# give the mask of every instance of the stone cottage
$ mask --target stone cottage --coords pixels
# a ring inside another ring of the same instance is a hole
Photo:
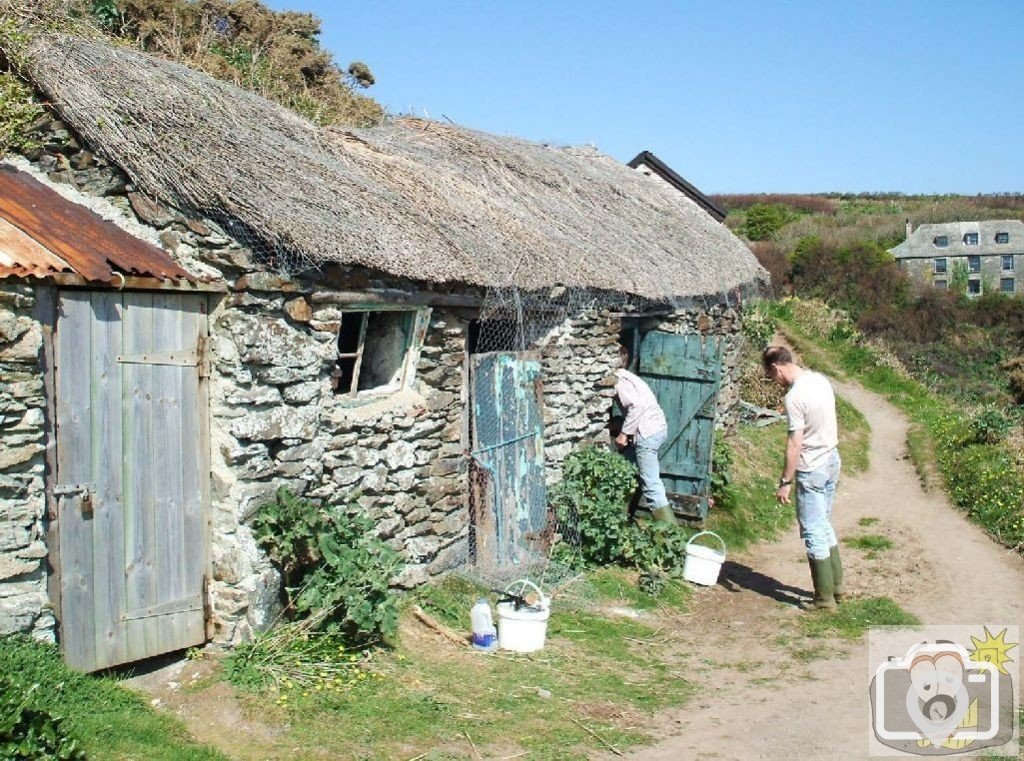
[[[1024,280],[1018,270],[1024,266],[1024,222],[1017,220],[993,220],[977,222],[958,222],[920,225],[915,231],[908,219],[906,240],[890,250],[900,268],[905,270],[915,282],[944,290],[948,288],[956,267],[962,267],[967,277],[967,294],[973,297],[992,290],[1010,296],[1024,293]]]
[[[207,641],[238,642],[268,623],[279,593],[279,576],[254,542],[247,523],[280,487],[327,505],[356,498],[408,564],[397,583],[409,587],[463,563],[514,563],[544,550],[545,489],[572,448],[604,436],[617,341],[632,342],[644,367],[666,382],[691,383],[693,410],[680,414],[678,490],[698,502],[708,472],[691,472],[710,452],[706,431],[732,414],[740,302],[766,275],[743,244],[686,196],[591,149],[557,148],[421,120],[399,119],[375,129],[320,129],[274,104],[183,67],[95,41],[56,35],[35,40],[25,74],[51,109],[36,125],[37,148],[7,159],[0,174],[0,501],[0,629],[59,638],[71,664],[94,670]]]

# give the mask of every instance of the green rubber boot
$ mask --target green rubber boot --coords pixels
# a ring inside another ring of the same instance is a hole
[[[830,547],[830,562],[832,571],[833,585],[833,592],[834,598],[837,604],[841,604],[845,598],[845,590],[843,584],[843,569],[840,557],[838,545]]]
[[[814,590],[813,607],[817,609],[834,609],[836,605],[834,594],[834,583],[831,558],[817,559],[808,557]]]
[[[669,505],[665,505],[652,510],[651,514],[654,520],[666,522],[675,525],[678,523],[672,507]]]

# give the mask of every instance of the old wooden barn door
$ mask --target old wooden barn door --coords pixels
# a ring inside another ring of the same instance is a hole
[[[61,642],[68,663],[88,672],[199,644],[205,639],[203,586],[207,552],[205,505],[207,501],[206,390],[203,351],[207,334],[206,299],[194,294],[99,291],[62,291],[59,295],[55,350],[57,441],[56,495],[58,512]]]
[[[493,352],[472,355],[470,359],[471,385],[473,479],[471,499],[475,562],[482,570],[503,570],[543,558],[542,540],[546,523],[547,508],[544,470],[541,365],[538,356],[529,352]]]
[[[664,484],[678,511],[691,516],[703,518],[707,516],[716,404],[721,375],[722,341],[715,336],[683,335],[649,332],[641,340],[638,373],[651,387],[666,415],[668,426],[667,443],[660,449],[660,465]]]

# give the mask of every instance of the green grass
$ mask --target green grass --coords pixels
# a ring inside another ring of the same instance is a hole
[[[878,523],[880,519],[873,517],[866,516],[858,519],[858,525],[862,527],[869,527]]]
[[[850,403],[837,395],[836,402],[837,421],[840,433],[839,449],[844,471],[850,474],[865,472],[870,464],[870,441],[871,429],[865,416]]]
[[[272,692],[258,700],[250,696],[248,706],[269,723],[289,725],[288,745],[323,748],[338,757],[379,758],[410,758],[426,752],[428,758],[473,757],[467,733],[485,758],[528,751],[531,758],[587,758],[602,744],[577,721],[619,747],[650,740],[645,723],[635,719],[684,702],[693,689],[674,668],[674,656],[661,618],[656,626],[652,621],[604,615],[601,604],[624,600],[643,610],[658,605],[663,615],[681,612],[683,594],[676,590],[667,597],[646,600],[626,571],[605,569],[586,582],[592,609],[560,609],[557,596],[544,650],[528,655],[479,653],[448,644],[423,627],[405,631],[396,652],[380,654],[376,668],[382,676],[338,693],[291,691],[283,706]],[[479,590],[462,580],[449,579],[416,594],[414,598],[436,615],[465,630],[469,607]],[[458,608],[462,617],[445,614]]]
[[[0,637],[0,671],[15,683],[15,687],[30,703],[64,719],[68,731],[90,758],[115,759],[148,759],[174,761],[195,761],[226,758],[217,751],[194,742],[179,721],[169,716],[156,713],[137,695],[117,685],[112,679],[80,674],[71,670],[64,664],[56,647],[21,636]]]
[[[818,611],[810,612],[799,619],[800,628],[807,637],[818,638],[834,636],[851,640],[860,638],[871,626],[902,626],[917,625],[921,622],[914,616],[904,611],[891,599],[883,597],[854,599],[846,602],[833,611]]]
[[[866,534],[857,536],[843,538],[843,543],[856,549],[870,552],[874,552],[888,550],[893,547],[893,542],[888,538],[882,535]]]

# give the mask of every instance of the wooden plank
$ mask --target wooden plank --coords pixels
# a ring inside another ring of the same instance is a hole
[[[58,441],[57,454],[57,482],[84,483],[92,481],[91,431],[93,423],[90,388],[91,374],[91,325],[93,318],[90,294],[86,292],[60,292],[59,297],[59,316],[57,325],[56,354],[57,380],[56,384]],[[67,661],[72,667],[85,671],[95,670],[96,660],[93,588],[93,520],[81,511],[81,495],[59,497],[58,505],[61,569],[61,644]]]
[[[91,399],[96,418],[92,427],[92,470],[95,480],[93,534],[94,611],[96,631],[96,666],[102,668],[127,661],[127,646],[122,617],[125,603],[122,456],[122,400],[121,375],[116,358],[121,350],[121,324],[122,295],[114,291],[93,291],[92,296],[92,310],[95,317],[92,329],[92,368]]]
[[[42,286],[36,288],[36,303],[34,315],[42,327],[42,349],[40,371],[43,379],[45,407],[45,454],[46,544],[48,556],[47,590],[48,598],[54,612],[59,632],[62,620],[61,581],[62,575],[60,549],[60,538],[57,501],[53,492],[57,484],[57,432],[56,428],[57,410],[55,367],[56,359],[56,347],[55,343],[57,312],[57,293],[54,287]]]
[[[204,507],[204,481],[208,481],[209,466],[208,441],[203,432],[203,419],[208,410],[204,405],[207,382],[197,367],[195,372],[184,372],[181,405],[181,440],[183,551],[182,560],[185,595],[202,594],[207,564],[207,535]],[[190,296],[181,300],[182,321],[181,346],[199,345],[207,336],[206,298]],[[202,643],[206,637],[203,611],[201,605],[199,610],[182,616],[184,647]]]
[[[155,447],[159,446],[153,424],[152,375],[156,367],[150,365],[122,364],[124,397],[123,425],[125,502],[124,521],[124,536],[126,556],[126,613],[157,605],[155,570],[149,551],[156,543],[153,460]],[[124,296],[123,327],[123,352],[129,354],[141,354],[153,350],[153,294],[128,292]],[[132,661],[142,659],[159,652],[159,629],[155,619],[139,619],[126,622],[128,659]]]
[[[183,450],[181,409],[185,368],[162,365],[152,367],[152,398],[153,430],[161,444],[152,451],[151,469],[152,478],[155,534],[154,541],[146,550],[154,563],[155,598],[154,606],[185,597],[183,494]],[[181,311],[181,297],[175,294],[162,293],[153,295],[153,351],[159,353],[188,353],[197,347],[183,345],[183,317]],[[184,638],[183,623],[179,617],[171,615],[158,626],[159,652],[169,652]]]

